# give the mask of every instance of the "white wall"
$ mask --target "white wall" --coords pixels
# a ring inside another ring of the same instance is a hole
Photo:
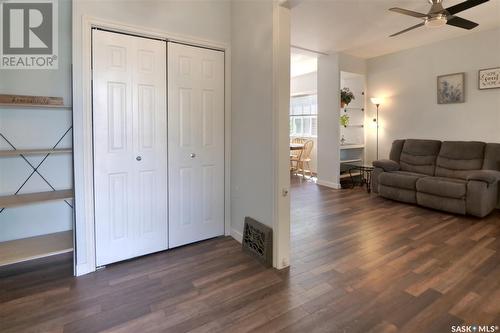
[[[340,168],[339,161],[339,121],[340,95],[340,80],[339,57],[337,53],[330,55],[323,55],[318,58],[318,154],[318,183],[327,186],[334,188],[340,188],[339,179]]]
[[[65,104],[71,105],[71,0],[59,0],[59,25],[59,68],[55,70],[0,70],[0,94],[13,94],[63,97]],[[28,109],[15,108],[9,109],[3,107],[0,111],[0,132],[4,135],[18,148],[51,148],[71,125],[72,115],[70,110]],[[65,203],[60,201],[49,203],[32,205],[5,209],[0,215],[0,241],[10,240],[72,229],[72,209]],[[0,195],[13,194],[33,170],[21,157],[1,157],[0,162]],[[56,189],[72,188],[72,158],[70,154],[64,155],[51,155],[38,170]],[[36,173],[26,184],[20,193],[47,191],[52,190]],[[69,133],[58,147],[72,147],[72,132]],[[28,156],[29,161],[36,166],[41,160],[41,156]],[[9,145],[0,137],[0,149],[12,149]]]
[[[273,226],[273,195],[274,175],[273,170],[274,152],[272,148],[273,142],[273,32],[272,3],[267,1],[256,2],[252,1],[237,1],[232,4],[232,38],[231,42],[232,52],[232,74],[231,81],[232,85],[231,146],[231,217],[233,232],[242,233],[245,216],[249,216],[269,226]],[[259,18],[257,25],[254,18]]]
[[[150,0],[146,1],[136,0],[74,0],[77,20],[83,15],[124,23],[128,25],[133,25],[146,27],[175,34],[180,34],[184,36],[192,36],[198,39],[229,43],[230,39],[230,1],[210,0],[201,1],[191,0]]]
[[[289,60],[290,56],[289,33],[289,13],[287,9],[279,8],[271,1],[234,1],[232,5],[231,72],[231,96],[231,214],[232,234],[237,238],[241,237],[245,217],[249,216],[273,228],[275,251],[274,266],[280,268],[288,265],[289,219],[289,200],[287,196],[282,196],[282,191],[287,191],[289,186],[288,165],[289,154],[288,139],[289,135],[288,124],[290,87]]]
[[[291,78],[291,95],[312,94],[317,93],[317,71],[297,76]]]
[[[478,90],[478,69],[500,67],[500,29],[471,33],[466,36],[420,47],[368,60],[368,88],[369,96],[379,96],[386,97],[386,103],[380,107],[380,125],[379,140],[380,158],[387,158],[393,139],[418,138],[448,140],[480,140],[492,142],[500,142],[500,89],[492,90]],[[436,101],[436,77],[440,75],[465,71],[466,79],[466,103],[458,104],[438,105]],[[375,127],[371,127],[367,136],[368,150],[368,160],[373,160],[375,156]],[[375,114],[374,105],[370,105],[370,119]]]

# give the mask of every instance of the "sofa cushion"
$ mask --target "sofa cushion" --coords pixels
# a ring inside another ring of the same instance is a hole
[[[394,200],[413,204],[417,203],[416,195],[417,191],[413,190],[398,188],[390,186],[387,186],[380,184],[378,189],[379,193],[382,197]]]
[[[482,169],[484,157],[485,143],[481,142],[472,142],[455,141],[451,142],[443,142],[436,163],[436,176],[453,178],[466,179],[469,171]]]
[[[448,198],[455,198],[460,199],[465,198],[467,190],[467,183],[465,180],[449,178],[439,177],[425,177],[417,180],[416,184],[416,188],[418,192],[430,194]]]
[[[426,177],[426,175],[404,171],[395,171],[391,172],[385,172],[379,175],[379,184],[392,187],[412,190],[416,190],[416,183],[419,178]]]
[[[473,170],[475,171],[470,171],[467,176],[466,180],[471,181],[469,180],[482,181],[488,184],[493,184],[500,181],[500,171],[492,170]]]
[[[440,149],[441,143],[440,141],[432,140],[425,140],[409,139],[405,141],[400,157],[400,162],[401,170],[433,176],[434,175],[436,159]]]
[[[448,212],[453,213],[465,215],[466,213],[466,203],[464,199],[450,198],[444,198],[440,196],[425,193],[421,192],[416,192],[416,198],[418,205],[425,207],[434,209]]]
[[[487,143],[485,147],[485,153],[483,167],[484,170],[495,170],[500,171],[500,144],[498,143]]]
[[[401,154],[404,144],[406,140],[394,140],[392,144],[390,153],[389,158],[389,159],[399,163]]]
[[[396,162],[392,160],[383,159],[381,160],[373,161],[373,166],[376,167],[383,169],[383,170],[388,172],[393,171],[398,171],[400,168],[399,164]]]

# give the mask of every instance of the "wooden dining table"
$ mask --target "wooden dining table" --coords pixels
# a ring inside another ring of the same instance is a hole
[[[290,143],[290,149],[291,151],[296,150],[302,150],[304,148],[304,144],[296,143]]]

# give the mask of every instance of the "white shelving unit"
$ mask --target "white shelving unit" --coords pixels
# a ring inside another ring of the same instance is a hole
[[[340,145],[340,150],[344,150],[359,149],[364,149],[365,145],[363,144],[343,144],[345,145]]]
[[[25,155],[35,155],[56,154],[71,153],[73,149],[69,148],[65,148],[61,149],[35,149],[25,150],[27,149],[21,150],[0,150],[0,157],[12,156]]]
[[[345,127],[340,125],[340,135],[339,142],[343,137],[345,142],[339,146],[340,152],[340,181],[345,180],[351,177],[359,176],[359,172],[352,172],[349,175],[349,165],[363,165],[365,158],[365,111],[366,107],[365,84],[365,76],[361,74],[341,72],[341,89],[347,87],[353,92],[355,99],[348,105],[344,108],[340,108],[339,113],[339,117],[342,115],[349,115],[349,124]]]
[[[38,104],[28,104],[8,103],[0,103],[0,108],[17,109],[43,109],[60,110],[64,110],[71,111],[73,107],[66,105],[60,105]]]
[[[12,195],[0,196],[0,208],[8,208],[31,204],[45,202],[64,200],[73,198],[73,190],[69,189],[70,190],[59,190],[33,193]]]
[[[341,160],[340,163],[342,164],[346,164],[353,163],[362,162],[362,159],[353,159],[349,160]]]
[[[72,231],[66,231],[22,239],[3,242],[0,243],[0,266],[3,266],[26,261],[63,253],[71,252],[73,249],[73,235]]]
[[[73,251],[73,231],[68,231],[53,233],[32,237],[0,242],[0,266],[3,266],[62,253]],[[56,201],[65,201],[74,197],[73,189],[55,190],[47,180],[46,182],[54,190],[34,193],[21,193],[23,185],[17,190],[15,194],[0,196],[0,214],[6,209],[26,205]],[[4,150],[0,150],[0,158],[10,158],[17,157],[22,158],[27,161],[25,156],[32,155],[41,155],[47,157],[52,154],[72,154],[72,148],[21,149],[13,145],[4,134],[0,133],[0,140],[5,140],[12,149]],[[45,111],[59,110],[70,111],[72,110],[71,106],[61,105],[29,104],[20,104],[0,103],[0,110],[21,110],[25,109]],[[58,143],[64,138],[71,129],[71,126],[62,136]],[[39,164],[36,169],[32,165],[33,173],[38,172]]]

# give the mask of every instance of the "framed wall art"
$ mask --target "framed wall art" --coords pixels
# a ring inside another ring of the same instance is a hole
[[[455,73],[453,74],[442,75],[437,77],[437,103],[440,104],[465,103],[465,73]]]
[[[479,70],[478,75],[478,87],[480,90],[500,88],[500,67],[496,67],[498,68],[492,68]]]

